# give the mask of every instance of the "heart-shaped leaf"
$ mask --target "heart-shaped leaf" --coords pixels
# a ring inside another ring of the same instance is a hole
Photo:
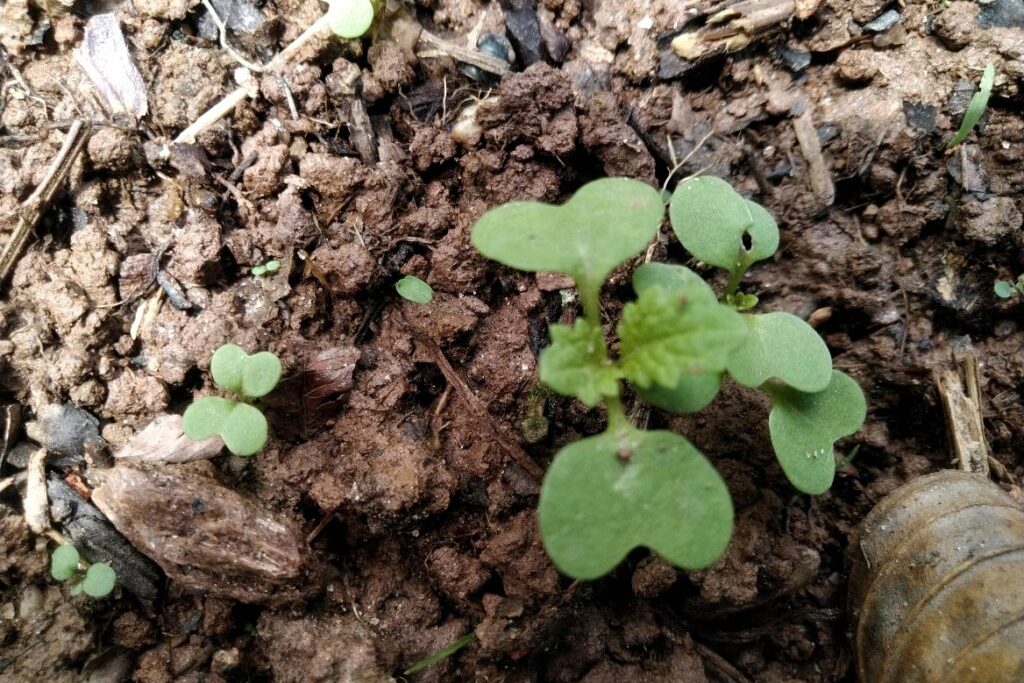
[[[343,39],[353,39],[364,35],[372,25],[376,11],[375,3],[370,0],[329,0],[327,15],[331,31]]]
[[[744,316],[751,332],[745,343],[738,347],[729,358],[726,369],[737,382],[752,387],[758,387],[769,379],[775,378],[800,391],[811,393],[821,391],[828,385],[832,377],[832,359],[826,344],[813,328],[800,318],[785,312],[775,312],[765,314]]]
[[[107,596],[113,590],[116,580],[116,576],[114,571],[108,564],[100,562],[91,565],[86,572],[86,574],[80,585],[82,591],[91,597],[100,598]]]
[[[592,408],[608,396],[618,395],[619,370],[610,361],[600,327],[578,318],[573,327],[559,324],[550,326],[551,345],[541,352],[539,359],[540,378],[549,388],[563,395],[575,396]]]
[[[772,217],[763,207],[742,197],[726,182],[718,178],[702,176],[684,181],[676,189],[671,200],[669,212],[673,230],[684,247],[699,260],[734,272],[745,270],[752,263],[770,257],[778,247],[779,238],[777,225]]]
[[[619,265],[645,248],[660,226],[664,213],[664,206],[657,191],[644,183],[626,178],[604,178],[585,184],[562,206],[530,201],[511,202],[487,211],[475,224],[471,237],[472,243],[482,254],[505,265],[525,271],[565,273],[572,276],[581,290],[587,290],[595,296],[606,277]]]
[[[835,472],[834,444],[838,439],[856,432],[863,423],[866,416],[866,402],[862,391],[853,379],[839,371],[832,371],[830,382],[824,390],[816,393],[804,393],[783,385],[765,385],[774,404],[768,420],[771,440],[777,457],[788,479],[800,491],[810,494],[821,494],[831,486]]]
[[[245,397],[256,398],[266,395],[275,387],[280,379],[282,370],[280,362],[275,354],[268,352],[260,352],[250,356],[239,346],[234,344],[225,344],[218,348],[212,356],[210,367],[212,376],[218,387]]]
[[[748,331],[741,315],[729,307],[706,298],[699,286],[689,286],[674,292],[662,287],[651,287],[642,291],[637,300],[624,305],[618,331],[620,342],[620,366],[628,379],[643,389],[656,385],[669,389],[675,388],[684,376],[706,373],[719,374],[723,370],[731,352],[745,341]]]
[[[218,397],[204,397],[196,400],[187,408],[183,416],[183,427],[185,432],[191,439],[199,441],[218,435],[222,437],[227,448],[236,455],[245,456],[254,454],[262,448],[267,439],[267,423],[262,413],[253,406]]]
[[[725,484],[706,458],[681,436],[667,431],[642,432],[628,427],[616,433],[609,432],[573,443],[558,452],[543,482],[538,508],[539,523],[545,547],[556,566],[565,574],[579,579],[593,579],[611,571],[634,547],[645,546],[676,566],[691,569],[708,566],[721,555],[728,543],[732,531],[733,508]]]

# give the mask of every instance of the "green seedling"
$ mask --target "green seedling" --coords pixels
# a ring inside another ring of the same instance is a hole
[[[247,401],[264,396],[274,389],[280,379],[282,370],[278,357],[270,352],[262,352],[249,356],[239,345],[225,344],[216,350],[211,360],[210,367],[214,383],[221,389],[231,394],[232,398],[213,396],[198,398],[186,410],[183,416],[184,432],[192,439],[201,441],[219,434],[230,452],[240,456],[254,455],[265,445],[268,433],[267,421],[262,412]]]
[[[328,4],[327,18],[331,29],[337,36],[346,39],[353,39],[361,37],[369,30],[380,8],[380,0],[327,0]]]
[[[724,482],[706,458],[679,433],[638,429],[627,420],[621,397],[622,383],[628,381],[639,396],[661,409],[683,413],[701,410],[714,400],[725,374],[741,384],[761,389],[772,401],[768,432],[783,471],[797,490],[816,495],[830,487],[836,470],[835,441],[858,430],[867,413],[863,393],[852,379],[833,369],[828,347],[805,321],[786,313],[744,313],[758,304],[755,296],[739,289],[748,267],[773,255],[779,243],[778,225],[763,207],[742,197],[721,179],[700,177],[679,184],[668,207],[674,233],[693,257],[728,271],[728,282],[721,297],[696,273],[680,265],[644,264],[632,273],[636,299],[624,305],[617,328],[618,354],[612,357],[601,326],[600,287],[613,270],[644,250],[663,222],[664,206],[660,193],[638,181],[620,178],[603,179],[587,184],[560,207],[536,202],[513,202],[486,212],[473,228],[472,243],[487,257],[520,270],[562,272],[574,278],[584,312],[572,326],[557,324],[550,328],[551,343],[539,356],[540,379],[548,388],[592,406],[604,404],[609,419],[604,433],[566,445],[554,458],[541,488],[538,517],[545,548],[560,571],[580,579],[596,578],[610,571],[635,547],[644,545],[675,565],[689,569],[709,566],[724,552],[732,532],[733,506]]]
[[[411,275],[407,275],[401,279],[395,284],[395,288],[399,295],[406,299],[415,303],[426,304],[432,301],[434,293],[430,285],[419,278]]]
[[[108,564],[100,562],[91,564],[85,569],[81,569],[81,558],[76,548],[70,544],[64,544],[55,549],[51,556],[51,575],[57,582],[71,582],[71,594],[83,593],[94,598],[101,598],[110,594],[115,586],[116,580],[115,572]]]
[[[259,277],[277,272],[280,268],[280,261],[273,259],[263,264],[255,266],[250,271],[252,275]]]
[[[1016,281],[998,280],[994,283],[994,292],[996,296],[1002,299],[1008,299],[1015,296],[1019,297],[1024,296],[1024,275],[1020,275]]]
[[[995,67],[993,63],[988,63],[980,81],[978,90],[973,96],[966,110],[959,130],[946,146],[952,148],[965,140],[980,120],[986,109],[994,83]]]
[[[475,640],[475,636],[472,632],[463,636],[446,646],[430,654],[412,665],[403,672],[403,675],[412,675],[438,663],[451,656]]]

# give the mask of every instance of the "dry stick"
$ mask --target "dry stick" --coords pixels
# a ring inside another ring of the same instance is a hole
[[[985,437],[981,405],[981,398],[977,359],[974,355],[969,353],[960,360],[960,370],[948,369],[934,372],[935,379],[946,416],[947,431],[954,453],[963,471],[989,475],[989,450]]]
[[[497,436],[498,446],[533,478],[539,481],[543,478],[543,471],[518,444],[511,439],[504,428],[496,422],[482,402],[450,363],[436,342],[418,334],[419,341],[426,346],[434,361],[454,390],[470,410],[474,417],[488,427],[491,432]]]
[[[463,47],[422,29],[419,36],[418,43],[422,45],[425,50],[417,56],[433,56],[434,52],[442,53],[462,62],[466,63],[500,76],[510,72],[509,63],[501,59],[476,50]]]
[[[5,248],[0,256],[0,289],[7,282],[23,252],[41,216],[46,210],[69,173],[74,162],[84,146],[91,131],[91,125],[77,118],[68,131],[62,146],[53,160],[43,180],[28,199],[23,202],[18,212],[18,221]]]

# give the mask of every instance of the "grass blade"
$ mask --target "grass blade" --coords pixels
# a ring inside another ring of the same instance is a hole
[[[965,140],[972,131],[984,113],[989,100],[994,81],[995,71],[994,64],[990,62],[985,69],[979,84],[979,88],[972,98],[966,110],[960,127],[957,133],[947,145],[947,148],[952,148]]]
[[[465,635],[448,645],[430,654],[424,658],[416,662],[403,672],[403,675],[412,675],[443,660],[452,655],[473,641],[476,636],[472,633]]]

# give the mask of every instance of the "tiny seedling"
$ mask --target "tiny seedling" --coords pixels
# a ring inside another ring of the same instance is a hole
[[[412,675],[438,663],[451,656],[475,640],[475,636],[472,632],[463,636],[446,646],[430,654],[413,664],[403,672],[403,675]]]
[[[996,296],[1002,299],[1008,299],[1014,297],[1019,297],[1024,296],[1024,275],[1020,275],[1016,281],[998,280],[994,283],[994,292]]]
[[[660,227],[665,212],[661,194],[641,182],[623,178],[600,179],[583,186],[566,204],[556,206],[535,202],[513,202],[486,212],[473,228],[472,242],[484,256],[523,271],[564,273],[574,278],[584,313],[573,325],[551,325],[551,343],[539,356],[540,379],[548,388],[592,406],[605,405],[608,422],[605,432],[567,445],[556,454],[541,488],[538,515],[543,542],[553,561],[565,574],[582,579],[597,578],[614,568],[633,548],[644,545],[677,566],[690,569],[708,566],[722,554],[732,533],[733,509],[726,485],[707,459],[684,437],[673,432],[641,430],[628,421],[621,397],[621,382],[628,381],[640,397],[662,409],[683,413],[701,410],[715,398],[726,373],[739,384],[762,389],[772,401],[768,433],[784,474],[799,491],[815,494],[828,490],[836,470],[834,442],[857,431],[867,414],[863,393],[851,378],[833,369],[828,347],[809,324],[789,313],[743,313],[757,305],[757,298],[739,288],[749,266],[772,256],[780,242],[777,224],[763,207],[742,197],[721,179],[702,177],[683,181],[672,195],[669,210],[673,230],[684,247],[699,260],[728,271],[728,281],[721,299],[699,275],[683,266],[651,263],[635,269],[632,282],[637,298],[623,307],[617,330],[618,356],[612,358],[604,337],[600,305],[600,287],[613,270],[645,249]]]
[[[994,83],[995,67],[993,63],[988,63],[980,81],[978,90],[973,96],[966,110],[959,130],[946,146],[952,148],[965,140],[980,120],[986,109]]]
[[[434,293],[430,285],[419,278],[411,275],[407,275],[401,279],[395,284],[395,288],[400,296],[415,303],[426,304],[432,301]]]
[[[115,585],[116,579],[115,572],[108,564],[101,562],[90,564],[87,569],[82,570],[80,554],[72,544],[63,544],[54,550],[51,556],[51,575],[57,582],[71,582],[71,594],[83,593],[94,598],[101,598],[110,594]]]
[[[361,37],[369,30],[380,8],[380,0],[327,0],[328,4],[327,18],[331,29],[337,36],[346,39],[353,39]]]
[[[203,440],[219,434],[230,452],[240,456],[253,455],[265,445],[268,433],[267,421],[262,412],[247,401],[264,396],[274,389],[280,379],[282,370],[278,357],[271,352],[261,352],[250,356],[240,347],[234,344],[225,344],[216,350],[211,359],[210,368],[214,383],[221,389],[232,394],[232,398],[210,396],[197,399],[186,410],[183,416],[184,434],[195,440]]]
[[[255,266],[250,270],[251,274],[258,277],[276,273],[280,268],[280,261],[273,259],[263,264]]]

